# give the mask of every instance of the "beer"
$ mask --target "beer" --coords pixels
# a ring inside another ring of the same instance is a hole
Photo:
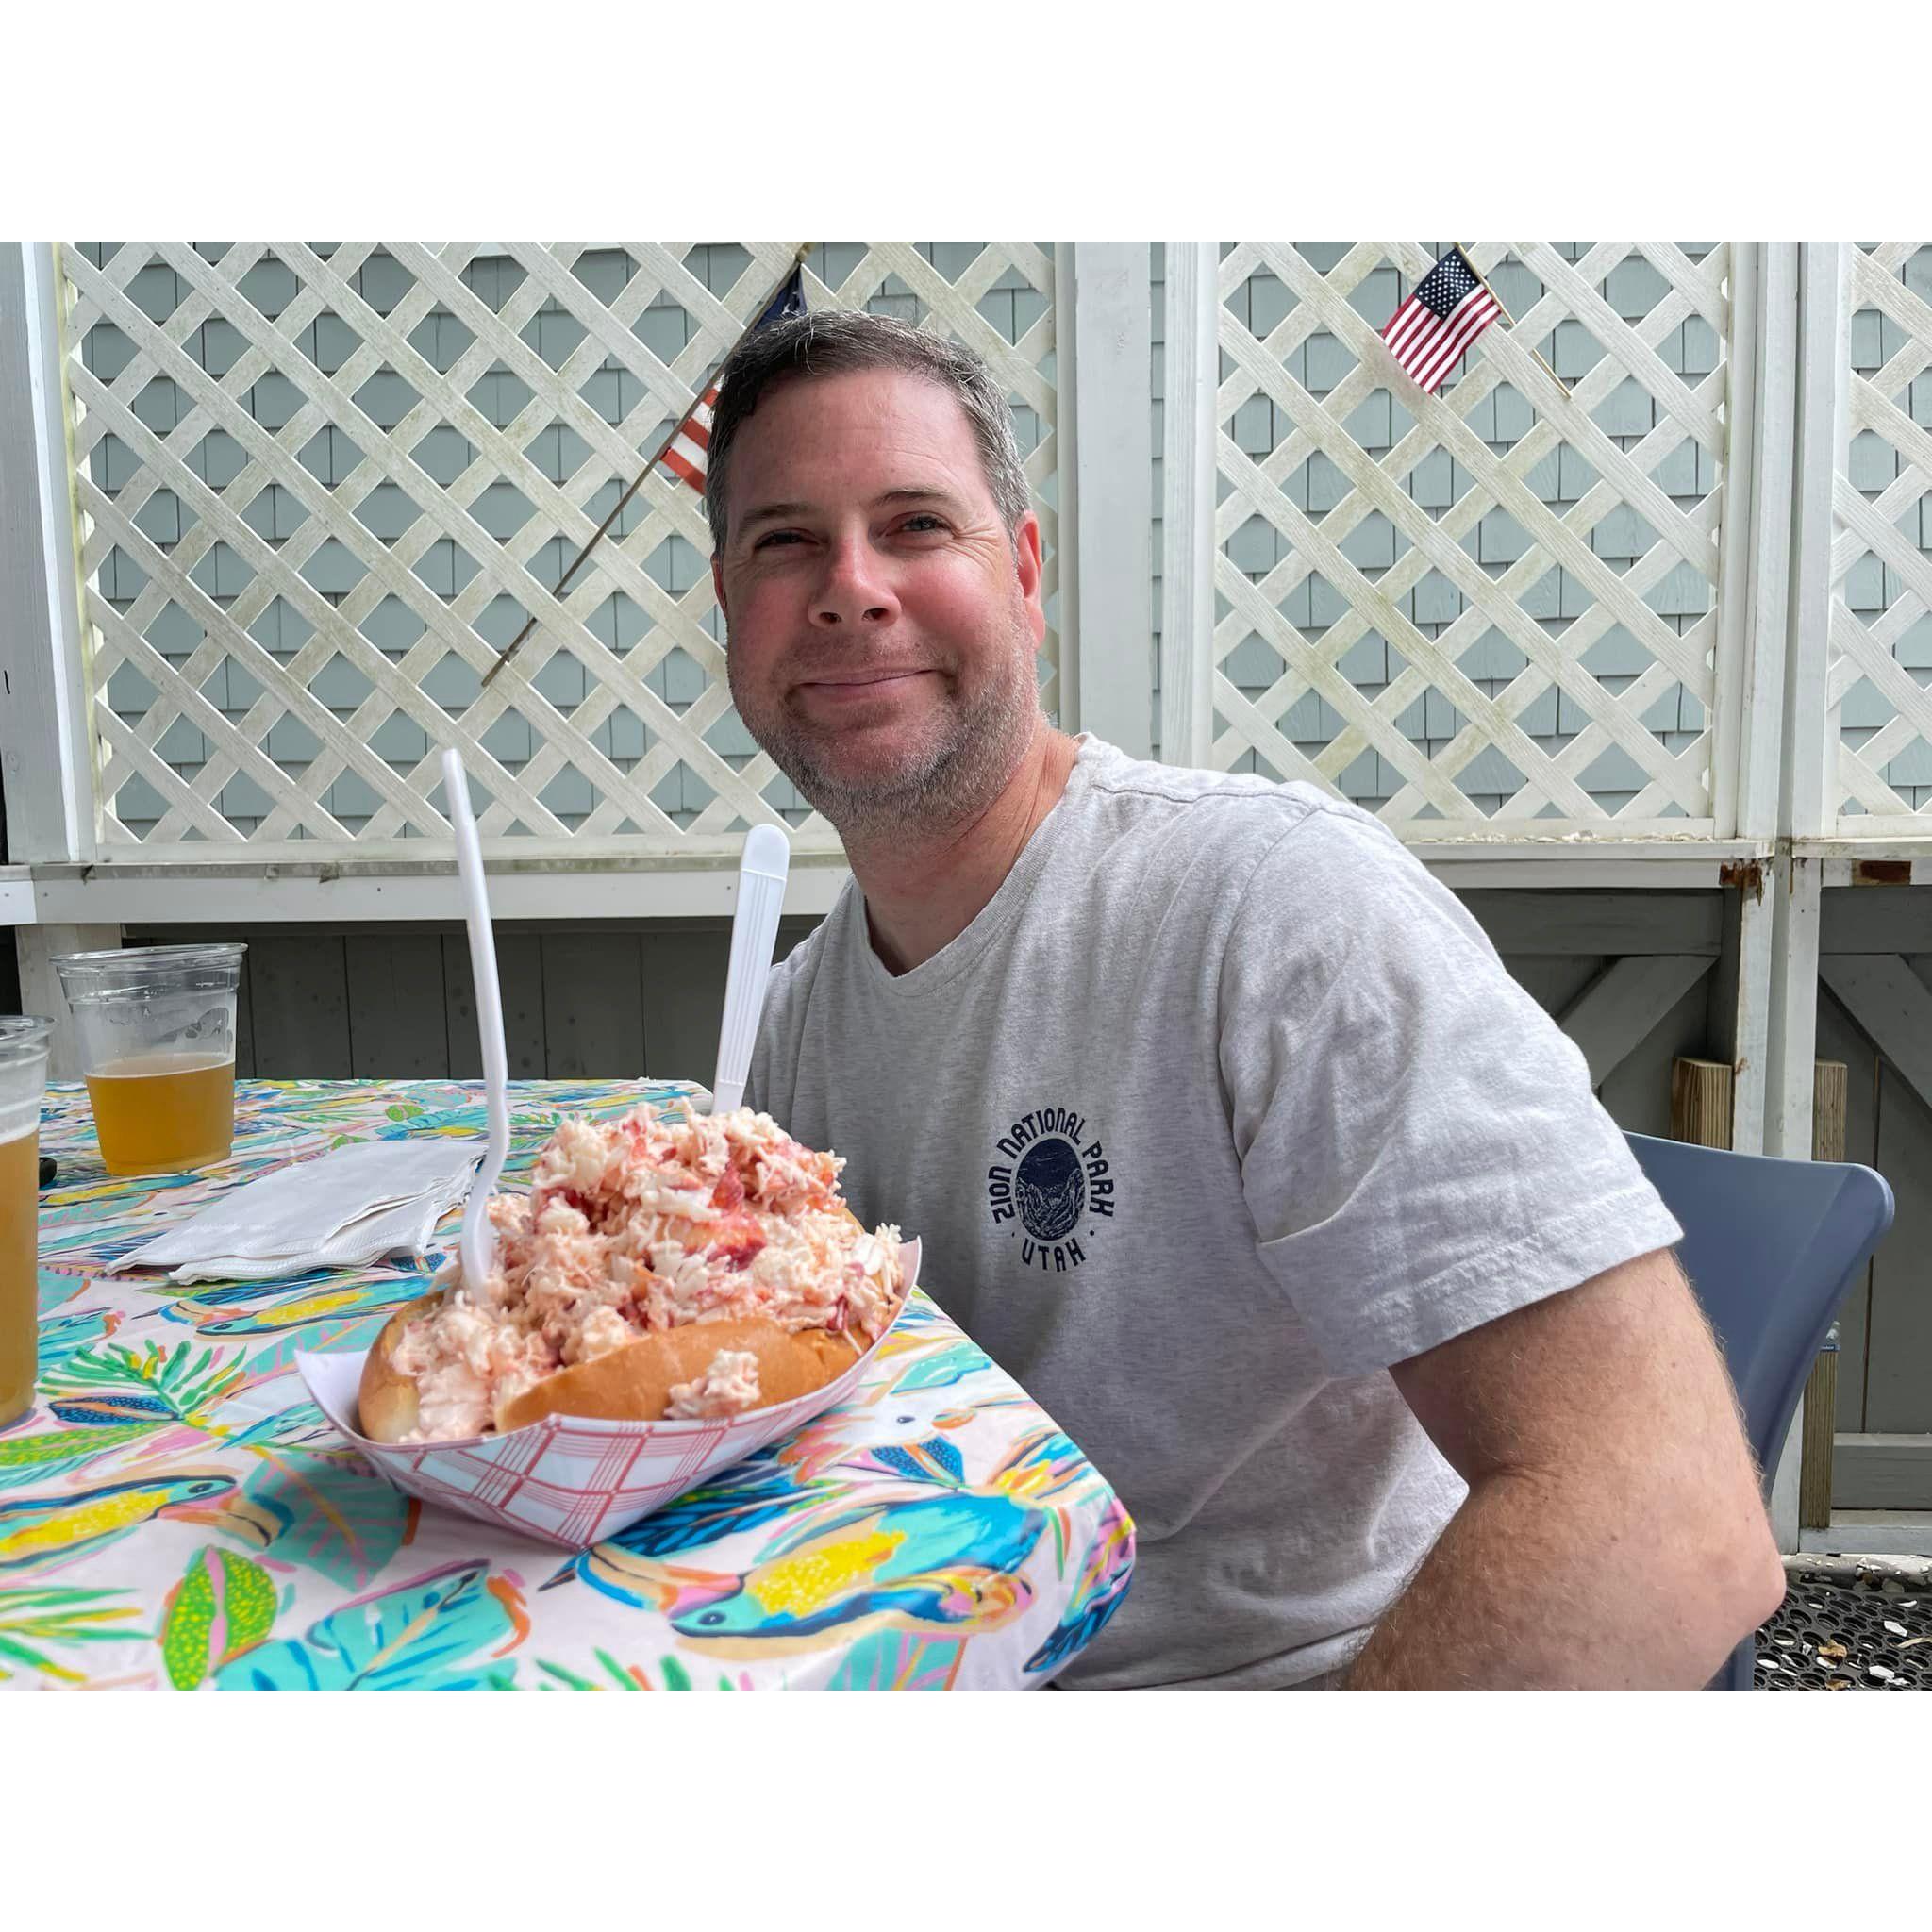
[[[16,1421],[31,1408],[37,1368],[38,1303],[37,1290],[38,1129],[34,1127],[0,1143],[0,1429]]]
[[[127,1175],[179,1173],[227,1159],[231,1151],[234,1121],[234,1058],[180,1051],[155,1051],[109,1060],[86,1074],[103,1161],[111,1174]]]

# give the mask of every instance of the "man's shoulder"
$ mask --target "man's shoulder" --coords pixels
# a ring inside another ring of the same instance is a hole
[[[1093,746],[1089,777],[1091,807],[1127,827],[1155,834],[1175,830],[1186,833],[1191,844],[1198,838],[1233,866],[1250,862],[1289,836],[1311,828],[1332,828],[1356,841],[1400,846],[1374,815],[1315,784],[1136,759],[1109,744]],[[1297,838],[1296,843],[1312,844],[1318,841]]]

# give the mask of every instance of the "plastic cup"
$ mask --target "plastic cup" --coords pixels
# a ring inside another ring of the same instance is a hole
[[[232,1151],[237,993],[243,943],[150,946],[57,957],[54,961],[76,1025],[81,1070],[89,1091],[104,1164],[116,1176],[183,1173],[226,1160]]]
[[[48,1022],[34,1018],[0,1017],[0,1429],[19,1420],[31,1409],[37,1373],[38,1310],[38,1135],[46,1078]]]

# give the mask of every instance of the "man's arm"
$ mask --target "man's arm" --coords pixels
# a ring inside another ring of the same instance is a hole
[[[1391,1370],[1412,1411],[1471,1488],[1468,1498],[1356,1662],[1349,1687],[1700,1687],[1714,1675],[1734,1645],[1775,1610],[1784,1578],[1729,1379],[1712,1334],[1672,1253],[1660,1250],[1466,1333]]]

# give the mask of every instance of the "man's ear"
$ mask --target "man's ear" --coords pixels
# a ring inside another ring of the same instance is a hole
[[[1032,617],[1037,642],[1044,638],[1045,620],[1041,589],[1043,571],[1041,527],[1037,514],[1030,508],[1022,517],[1013,533],[1013,547],[1016,563],[1016,577],[1025,605]]]
[[[721,562],[715,552],[711,558],[711,569],[716,601],[728,625],[728,608]]]

